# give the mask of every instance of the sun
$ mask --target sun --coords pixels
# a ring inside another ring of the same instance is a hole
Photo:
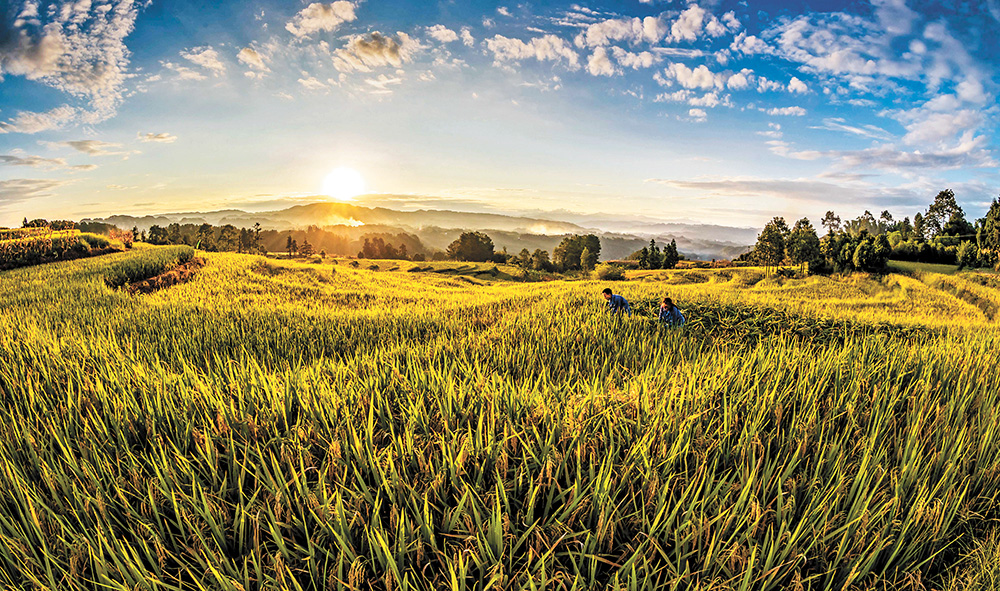
[[[362,194],[366,191],[365,181],[359,172],[351,168],[345,167],[338,167],[330,172],[324,179],[322,186],[322,193],[340,201],[348,201]]]

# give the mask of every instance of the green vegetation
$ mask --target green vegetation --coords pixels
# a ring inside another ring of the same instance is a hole
[[[116,261],[109,265],[105,273],[105,283],[112,288],[117,288],[151,278],[179,265],[186,263],[194,257],[194,249],[188,246],[173,246],[171,247],[142,249],[141,254]]]
[[[452,273],[407,272],[421,263],[399,264],[397,272],[210,253],[194,280],[142,297],[108,287],[107,277],[138,277],[181,250],[149,247],[103,257],[3,272],[0,286],[0,421],[0,587],[64,589],[654,589],[716,590],[986,588],[997,546],[988,526],[996,519],[1000,472],[1000,378],[993,361],[1000,334],[988,313],[943,284],[1000,301],[996,277],[974,273],[790,278],[751,269],[643,271],[643,279],[615,286],[637,309],[633,318],[609,318],[595,281],[501,282],[508,267],[451,262]],[[660,297],[670,294],[690,319],[685,330],[665,330],[650,317]],[[458,273],[494,269],[480,281]]]
[[[0,270],[10,269],[107,253],[122,248],[121,243],[113,243],[106,237],[94,234],[84,233],[74,230],[52,230],[46,227],[29,227],[21,230],[5,230],[0,236]]]

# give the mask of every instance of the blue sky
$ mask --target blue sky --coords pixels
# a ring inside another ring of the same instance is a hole
[[[669,1],[496,3],[447,1],[225,2],[105,0],[32,0],[9,2],[0,30],[0,225],[15,225],[23,216],[57,218],[229,208],[261,210],[314,201],[329,170],[344,166],[359,170],[372,194],[357,198],[360,204],[524,213],[563,211],[756,226],[775,215],[818,218],[829,208],[850,218],[867,209],[910,216],[949,186],[972,216],[979,216],[1000,191],[997,144],[1000,7],[998,0],[833,2]]]

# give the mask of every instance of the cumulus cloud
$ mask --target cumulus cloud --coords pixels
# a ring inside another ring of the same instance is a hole
[[[950,143],[957,137],[973,134],[984,122],[984,116],[980,111],[969,109],[939,112],[921,108],[897,112],[894,117],[905,125],[907,132],[903,138],[904,143],[911,145],[930,145],[943,146]]]
[[[0,133],[22,133],[31,134],[61,128],[78,118],[78,109],[64,105],[45,112],[39,112],[21,111],[14,117],[6,122],[0,122]]]
[[[668,65],[663,74],[667,81],[674,80],[679,83],[682,87],[689,89],[709,89],[716,88],[721,89],[725,87],[728,76],[720,73],[718,74],[713,72],[703,64],[699,65],[692,69],[684,64],[675,62]]]
[[[682,12],[670,27],[670,40],[675,42],[686,41],[696,41],[703,33],[711,37],[720,37],[730,32],[734,32],[741,27],[733,12],[726,13],[721,20],[696,4],[692,4]]]
[[[463,27],[460,34],[463,44],[468,47],[472,47],[475,42],[474,38],[469,27]]]
[[[726,83],[727,87],[734,90],[741,90],[749,88],[754,77],[753,71],[745,68],[738,72],[730,76]]]
[[[427,27],[428,35],[441,43],[451,43],[459,40],[459,35],[454,31],[440,24]]]
[[[486,40],[487,49],[494,54],[495,65],[502,65],[506,62],[518,62],[528,59],[534,59],[542,61],[566,62],[571,69],[579,69],[579,56],[567,42],[556,36],[550,34],[524,41],[498,35]]]
[[[581,48],[592,48],[610,45],[615,42],[624,41],[634,45],[644,42],[654,44],[662,40],[665,36],[668,30],[665,22],[661,18],[649,16],[642,19],[634,18],[606,19],[589,25],[576,37],[574,43]]]
[[[659,62],[662,58],[648,51],[633,53],[626,50],[620,47],[615,46],[610,49],[616,60],[624,67],[635,69],[648,68]]]
[[[346,22],[352,22],[356,20],[355,6],[352,2],[345,0],[339,0],[329,4],[321,3],[312,3],[298,13],[286,25],[285,29],[298,38],[304,38],[316,33],[333,31]]]
[[[771,47],[763,40],[753,35],[750,35],[745,32],[740,32],[734,39],[730,46],[730,50],[736,53],[747,55],[755,55],[772,53]]]
[[[696,108],[688,110],[688,116],[696,122],[703,122],[707,120],[707,114],[704,110]]]
[[[589,58],[587,68],[590,73],[595,76],[612,76],[616,73],[616,69],[610,59],[606,48],[602,47],[597,47]]]
[[[111,116],[122,99],[130,54],[125,44],[125,38],[132,32],[140,3],[136,0],[109,0],[97,3],[86,0],[71,1],[66,0],[50,5],[47,10],[39,11],[37,3],[26,2],[19,18],[0,20],[0,75],[22,76],[29,80],[35,80],[90,102],[93,112],[85,114],[88,122],[97,122]]]
[[[790,81],[788,85],[788,91],[794,93],[807,93],[809,90],[808,86],[797,77],[793,77]]]
[[[720,96],[717,92],[711,92],[698,96],[691,90],[684,89],[669,93],[663,93],[658,95],[654,98],[654,102],[682,102],[687,104],[692,107],[700,107],[713,108],[717,106],[734,106],[729,95]]]
[[[208,45],[203,47],[197,47],[186,51],[182,51],[180,55],[185,59],[211,72],[215,77],[225,73],[226,67],[217,51]]]
[[[138,138],[143,142],[172,143],[177,140],[177,137],[168,133],[146,133],[138,132]]]
[[[421,47],[418,42],[405,33],[399,31],[395,37],[385,35],[376,31],[366,35],[358,35],[351,38],[345,47],[335,51],[333,59],[335,68],[341,72],[361,71],[369,72],[376,68],[388,66],[399,68],[405,63],[412,61],[414,55]]]
[[[10,179],[0,181],[0,205],[9,204],[24,201],[29,199],[51,195],[52,190],[70,183],[66,181],[51,179]]]

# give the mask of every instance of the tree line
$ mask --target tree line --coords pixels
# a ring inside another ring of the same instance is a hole
[[[581,235],[572,235],[564,237],[551,253],[542,249],[537,249],[533,252],[523,248],[518,254],[510,254],[505,251],[496,252],[492,239],[485,232],[464,232],[461,236],[450,244],[446,251],[447,259],[474,262],[493,262],[518,266],[524,271],[555,272],[592,271],[598,263],[601,251],[601,243],[599,237],[593,234]]]
[[[1000,201],[994,200],[986,216],[972,223],[968,221],[952,190],[947,189],[938,193],[925,211],[915,213],[912,223],[909,217],[897,221],[887,209],[877,218],[868,210],[856,219],[844,221],[832,211],[827,211],[820,223],[828,232],[820,239],[810,221],[805,217],[789,228],[783,217],[776,217],[766,224],[752,250],[736,260],[774,268],[784,264],[792,264],[816,273],[863,271],[868,272],[883,272],[889,260],[901,260],[927,263],[956,264],[964,268],[997,266],[1000,261]]]

